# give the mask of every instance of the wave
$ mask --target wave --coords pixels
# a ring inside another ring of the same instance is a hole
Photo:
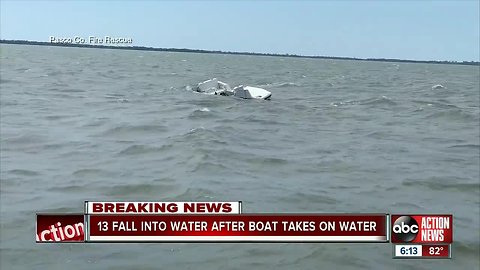
[[[3,99],[0,100],[0,105],[1,107],[12,106],[16,106],[20,104],[17,100],[10,100],[6,101]]]
[[[224,106],[226,104],[231,104],[231,100],[222,96],[208,95],[203,93],[199,93],[194,91],[191,93],[195,93],[202,97],[202,99],[198,99],[188,100],[187,103],[200,107],[207,108],[216,108]]]
[[[105,195],[116,197],[130,196],[141,195],[153,195],[157,196],[162,195],[166,195],[177,190],[179,185],[172,183],[160,183],[157,181],[154,183],[148,183],[115,185],[110,187],[104,188],[102,190]]]
[[[259,87],[269,87],[278,88],[295,87],[300,87],[301,85],[297,83],[291,82],[275,82],[273,83],[269,83],[256,85]]]
[[[72,175],[76,176],[87,177],[104,176],[108,176],[112,173],[102,169],[97,169],[93,168],[95,169],[80,169],[73,172]]]
[[[82,125],[82,127],[96,127],[101,126],[109,122],[109,118],[103,117],[102,118],[98,118],[92,119],[88,122]]]
[[[470,256],[474,259],[478,261],[478,255],[480,251],[480,246],[477,237],[477,241],[478,242],[474,243],[456,240],[452,247],[454,253],[459,255],[455,255],[457,256]],[[478,235],[478,230],[477,233]]]
[[[7,84],[14,83],[18,83],[19,81],[8,79],[0,79],[0,84]]]
[[[212,114],[209,108],[205,107],[201,109],[197,109],[190,113],[188,116],[189,119],[201,119],[212,118],[216,118],[218,117],[217,114],[213,113]]]
[[[112,93],[108,94],[105,94],[104,96],[105,98],[114,99],[125,97],[127,95],[116,93]]]
[[[16,70],[14,71],[25,72],[29,72],[30,70],[30,68],[17,68],[13,70]]]
[[[478,121],[479,117],[478,118],[478,114],[473,114],[461,109],[452,109],[450,110],[446,110],[432,113],[426,116],[427,119],[442,119],[452,121]]]
[[[177,136],[174,140],[177,142],[183,142],[194,143],[198,142],[202,143],[196,146],[201,146],[207,144],[226,144],[227,142],[220,137],[222,136],[219,136],[218,132],[202,127],[197,127],[199,128],[194,128],[182,135]]]
[[[471,149],[478,149],[476,150],[480,149],[480,145],[476,144],[461,144],[459,145],[455,145],[447,147],[450,148],[454,148]]]
[[[380,105],[384,105],[393,106],[399,104],[390,98],[385,96],[380,96],[382,97],[364,99],[360,100],[352,100],[336,102],[329,104],[332,106],[337,107],[341,106],[358,105],[375,105],[373,106]]]
[[[414,202],[395,202],[391,205],[392,209],[414,209],[423,210],[423,208],[421,205],[413,203]]]
[[[333,245],[328,250],[324,248],[310,248],[305,252],[300,253],[298,257],[294,259],[288,264],[282,263],[281,268],[287,266],[286,269],[296,268],[297,265],[302,265],[306,264],[317,265],[320,257],[322,260],[322,268],[329,269],[373,269],[371,261],[364,256],[362,256],[355,252],[348,251],[346,245],[342,245],[340,248]],[[311,268],[315,270],[315,267]],[[275,257],[282,256],[280,255]]]
[[[70,185],[66,186],[55,186],[51,188],[50,187],[50,191],[56,191],[70,193],[78,193],[83,192],[89,190],[89,186],[87,185]]]
[[[309,205],[313,204],[317,205],[317,206],[326,204],[330,205],[334,205],[338,203],[338,202],[339,201],[332,197],[326,195],[301,192],[297,192],[293,194],[288,196],[283,196],[282,201],[285,201],[291,203],[298,204],[304,202],[308,202]]]
[[[402,182],[403,186],[407,186],[424,187],[433,190],[452,190],[462,192],[471,192],[480,193],[480,185],[476,182],[470,182],[466,179],[457,177],[431,177],[426,179],[407,179]]]
[[[284,125],[284,123],[275,120],[270,117],[266,117],[265,119],[261,119],[254,115],[250,115],[248,116],[242,116],[235,118],[235,121],[239,122],[248,123],[258,123],[258,124],[271,126]],[[227,122],[230,120],[226,120],[223,122]],[[274,118],[277,119],[279,118]]]
[[[363,105],[397,105],[397,102],[393,101],[392,99],[385,96],[384,96],[377,98],[373,98],[360,101],[360,104]]]
[[[100,135],[105,136],[131,135],[138,135],[143,134],[146,132],[165,132],[169,129],[167,127],[160,125],[121,125],[123,126],[119,126],[111,128],[101,133]]]
[[[195,173],[205,172],[208,173],[215,172],[218,176],[222,171],[230,173],[231,172],[229,168],[223,164],[222,165],[222,161],[215,162],[207,160],[202,160],[195,165],[193,169],[189,170],[190,172]]]
[[[198,201],[207,200],[211,200],[217,197],[215,193],[211,190],[203,188],[187,188],[184,192],[172,197],[172,199],[180,201],[185,201],[200,200]]]
[[[70,118],[76,117],[79,115],[48,115],[44,117],[47,120],[60,120]]]
[[[445,109],[461,109],[455,105],[448,103],[448,101],[438,100],[439,101],[427,100],[428,101],[422,100],[413,100],[412,102],[417,104],[434,107]]]
[[[2,139],[2,144],[7,145],[13,144],[14,145],[28,145],[42,143],[46,142],[46,137],[38,135],[32,134],[23,134],[23,135]]]
[[[176,77],[180,75],[179,74],[175,72],[167,72],[165,73],[155,73],[155,76],[166,78],[172,77]]]
[[[170,147],[168,146],[156,147],[145,145],[132,145],[122,150],[117,154],[122,155],[135,155],[146,154],[151,153],[160,152]]]
[[[250,158],[246,160],[249,162],[255,164],[259,164],[263,166],[283,166],[289,163],[289,161],[285,159],[280,158],[266,157],[256,157],[254,158]]]
[[[359,101],[355,100],[349,100],[347,101],[333,102],[329,105],[336,107],[342,106],[353,105],[359,104]]]
[[[447,89],[446,87],[440,84],[435,84],[437,85],[434,85],[430,88],[433,90],[438,90]]]
[[[61,92],[76,93],[83,93],[88,91],[83,89],[69,88],[64,88],[60,89]]]
[[[60,75],[61,75],[64,73],[60,71],[50,71],[52,72],[48,72],[45,74],[49,77],[54,77]]]
[[[16,175],[27,176],[37,176],[41,174],[35,171],[23,169],[14,169],[12,170],[7,171],[7,173]]]

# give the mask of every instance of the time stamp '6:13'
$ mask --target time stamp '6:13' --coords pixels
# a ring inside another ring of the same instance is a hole
[[[444,245],[413,245],[394,245],[394,252],[393,257],[396,258],[451,258],[451,246],[446,244]]]

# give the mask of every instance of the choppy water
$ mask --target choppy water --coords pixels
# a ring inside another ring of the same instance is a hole
[[[235,269],[264,268],[293,269],[453,269],[478,269],[480,188],[479,183],[480,150],[479,133],[479,67],[469,66],[322,60],[268,57],[131,51],[2,45],[1,51],[1,269],[152,269],[177,267],[184,269]],[[83,200],[243,200],[245,212],[348,212],[453,213],[454,219],[453,260],[391,260],[392,248],[389,244],[138,244],[39,245],[34,243],[35,212],[81,212]],[[273,92],[272,101],[241,100],[229,97],[209,96],[187,91],[188,86],[215,76],[231,85],[244,84],[263,87]],[[431,89],[439,83],[446,88]]]

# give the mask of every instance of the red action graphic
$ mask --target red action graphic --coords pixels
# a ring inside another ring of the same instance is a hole
[[[36,241],[42,243],[47,242],[84,242],[85,229],[84,228],[84,214],[37,214],[36,221]]]

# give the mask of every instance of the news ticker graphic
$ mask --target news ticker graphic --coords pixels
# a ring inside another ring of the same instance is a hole
[[[243,213],[241,202],[93,202],[85,201],[83,214],[37,214],[36,233],[36,243],[59,242],[158,242],[216,242],[261,243],[284,242],[306,243],[319,242],[335,242],[356,243],[360,242],[381,243],[393,242],[393,258],[451,258],[451,244],[453,240],[453,215],[435,214],[418,215],[363,214],[277,213]]]
[[[197,214],[191,215],[95,215],[71,214],[67,215],[37,214],[37,232],[36,241],[40,243],[51,242],[371,242],[384,243],[388,241],[387,215],[383,214],[355,215],[284,214],[280,215],[272,214],[210,215]]]
[[[253,214],[231,215],[204,215],[196,214],[194,215],[92,215],[88,216],[88,233],[86,241],[91,242],[147,242],[151,241],[158,242],[387,242],[387,236],[388,230],[386,224],[388,219],[386,214],[347,215],[319,214]]]

